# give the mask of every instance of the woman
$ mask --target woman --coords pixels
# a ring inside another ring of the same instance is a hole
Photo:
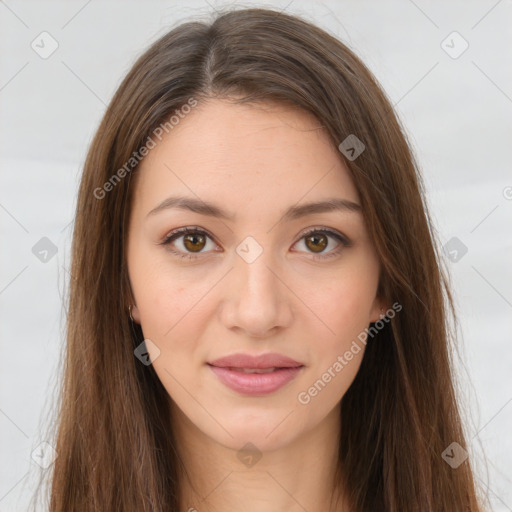
[[[319,510],[344,511],[480,511],[454,390],[450,358],[449,314],[454,312],[424,199],[420,175],[392,107],[371,73],[345,45],[318,28],[294,16],[263,9],[244,9],[221,14],[210,24],[195,22],[180,25],[157,41],[137,61],[113,97],[89,151],[79,191],[73,243],[66,364],[51,491],[50,511],[104,510],[143,511]]]

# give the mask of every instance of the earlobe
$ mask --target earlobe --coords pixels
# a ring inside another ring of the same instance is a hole
[[[377,316],[375,315],[374,314],[370,322],[374,323],[383,318],[384,318],[385,314],[384,311],[385,311],[383,307],[381,307],[378,312]]]
[[[376,302],[373,308],[372,307],[372,312],[370,316],[370,322],[373,323],[383,319],[386,315],[386,306],[381,304],[380,302]]]
[[[128,307],[129,313],[130,318],[132,322],[139,324],[140,324],[140,313],[136,305],[132,304],[131,303]]]
[[[127,304],[128,314],[131,322],[134,323],[140,324],[140,313],[136,305],[134,300],[133,293],[130,286],[128,291],[125,296],[125,304]]]

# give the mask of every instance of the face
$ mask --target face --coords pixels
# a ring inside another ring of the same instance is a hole
[[[304,112],[273,104],[244,106],[213,99],[192,110],[151,150],[139,167],[129,225],[127,255],[134,320],[141,325],[154,369],[170,397],[174,421],[227,447],[238,449],[250,441],[262,451],[284,446],[337,417],[339,402],[355,377],[364,354],[364,344],[359,342],[357,352],[353,343],[370,322],[378,320],[382,304],[376,296],[379,278],[379,262],[364,223],[356,188],[337,151],[314,118]],[[328,200],[337,203],[338,209],[305,206]],[[243,353],[250,359],[218,360]],[[182,196],[180,203],[166,199]]]

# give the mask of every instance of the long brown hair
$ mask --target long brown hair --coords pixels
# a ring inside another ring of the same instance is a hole
[[[79,189],[73,237],[66,352],[56,442],[57,456],[51,473],[50,512],[93,511],[178,511],[180,493],[180,462],[169,424],[169,398],[152,367],[140,364],[133,351],[144,340],[140,326],[129,321],[130,288],[125,255],[126,233],[137,163],[131,160],[159,125],[190,101],[216,97],[242,102],[275,101],[288,103],[315,115],[336,146],[353,134],[366,146],[356,160],[339,153],[356,183],[368,228],[383,267],[379,291],[390,305],[397,301],[403,308],[368,344],[359,372],[341,402],[338,484],[345,489],[353,512],[400,511],[480,511],[469,458],[453,469],[441,456],[452,441],[467,449],[453,381],[450,318],[455,319],[453,302],[428,211],[422,181],[408,142],[389,101],[372,74],[349,48],[334,37],[299,17],[264,9],[242,9],[223,12],[210,23],[196,21],[182,24],[160,38],[134,64],[110,103],[88,153]]]

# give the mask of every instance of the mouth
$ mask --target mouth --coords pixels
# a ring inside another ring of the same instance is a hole
[[[217,360],[212,363],[207,363],[211,370],[226,387],[240,394],[254,396],[263,396],[276,392],[294,379],[302,370],[305,366],[297,361],[278,355],[271,354],[257,358],[251,356],[239,355],[231,356],[222,360]],[[279,360],[279,365],[275,361],[273,365],[267,363],[270,359]]]

